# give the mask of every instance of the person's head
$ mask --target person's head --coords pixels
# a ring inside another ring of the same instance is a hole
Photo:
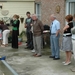
[[[53,21],[57,18],[56,17],[53,13],[50,17],[50,20]]]
[[[30,17],[31,13],[30,12],[26,12],[27,17]]]
[[[74,13],[73,19],[75,22],[75,15]]]
[[[13,17],[14,21],[15,20],[19,19],[19,15],[16,15],[16,13]]]
[[[67,22],[71,22],[73,20],[73,16],[71,15],[67,15],[65,18]]]
[[[32,18],[34,21],[38,19],[37,15],[36,14],[32,14]]]
[[[16,18],[19,19],[19,15],[18,14]]]
[[[0,20],[0,25],[3,25],[4,23],[4,22]]]

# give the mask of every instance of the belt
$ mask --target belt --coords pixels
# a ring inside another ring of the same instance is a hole
[[[63,37],[69,36],[73,36],[72,35],[71,33],[66,33],[68,34],[63,34]]]
[[[56,33],[51,33],[51,35],[56,35]]]

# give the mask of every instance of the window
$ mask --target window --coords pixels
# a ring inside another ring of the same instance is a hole
[[[41,4],[36,3],[36,14],[41,21]]]
[[[73,15],[75,14],[75,0],[66,0],[66,15],[70,14]]]
[[[75,14],[75,0],[66,0],[66,15],[70,14],[73,15]],[[75,27],[75,22],[73,22],[74,24]]]

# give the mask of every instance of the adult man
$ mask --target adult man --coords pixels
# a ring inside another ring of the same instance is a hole
[[[59,46],[59,37],[60,27],[60,23],[57,19],[56,21],[56,17],[53,13],[50,17],[50,18],[52,22],[50,27],[51,35],[50,39],[51,43],[51,49],[52,55],[49,57],[52,58],[55,60],[56,60],[60,59],[60,55]]]
[[[41,50],[42,46],[41,48],[42,44],[41,46],[42,42],[42,34],[44,27],[43,29],[43,24],[42,23],[37,17],[34,13],[32,16],[33,22],[32,21],[33,29],[33,40],[35,52],[36,53],[32,56],[40,57],[41,55]]]
[[[28,12],[26,13],[27,17],[25,21],[25,25],[27,37],[27,48],[31,48],[32,47],[31,42],[31,36],[32,38],[31,31],[30,32],[31,28],[32,19],[30,15],[31,15],[30,12]]]

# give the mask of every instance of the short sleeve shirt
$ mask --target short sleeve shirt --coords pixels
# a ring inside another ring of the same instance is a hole
[[[71,28],[73,28],[73,22],[69,22],[71,23],[68,23],[69,27],[65,32],[64,30],[64,34],[69,33],[71,33]]]
[[[60,22],[58,20],[54,20],[51,25],[50,28],[51,33],[56,33],[60,28]]]
[[[30,31],[31,27],[31,25],[30,25],[32,22],[32,18],[30,18],[32,17],[28,18],[25,20],[25,24],[27,24],[27,31]]]

